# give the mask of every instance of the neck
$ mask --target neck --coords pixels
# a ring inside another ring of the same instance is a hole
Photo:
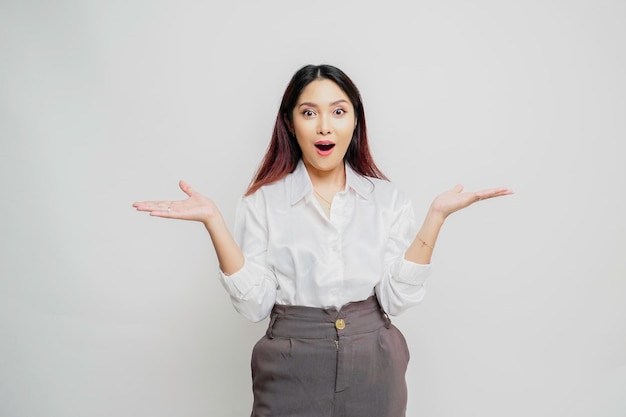
[[[344,164],[342,163],[337,167],[327,171],[318,170],[309,166],[309,165],[305,163],[306,169],[312,184],[315,189],[333,189],[336,191],[343,189],[345,186],[346,177]]]

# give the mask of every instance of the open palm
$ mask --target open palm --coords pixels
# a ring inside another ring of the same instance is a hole
[[[184,193],[189,197],[185,200],[173,201],[150,201],[136,202],[132,205],[139,211],[149,212],[150,216],[196,221],[202,222],[206,224],[209,220],[219,215],[217,207],[211,200],[194,190],[189,184],[184,181],[180,181],[179,186]]]
[[[437,196],[433,201],[431,207],[433,211],[441,214],[444,218],[457,211],[467,207],[478,201],[489,199],[496,197],[513,194],[513,191],[504,187],[494,188],[471,192],[463,192],[464,187],[459,184],[453,188]]]

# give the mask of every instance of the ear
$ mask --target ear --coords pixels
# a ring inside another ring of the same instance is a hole
[[[295,134],[293,126],[286,113],[284,113],[283,116],[283,120],[286,125],[288,130],[291,134],[295,136]]]

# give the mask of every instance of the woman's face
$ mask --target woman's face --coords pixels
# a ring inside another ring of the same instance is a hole
[[[292,114],[293,121],[292,128],[302,152],[302,158],[309,172],[327,173],[338,169],[343,171],[343,160],[351,140],[356,124],[356,118],[353,106],[345,92],[333,81],[326,79],[320,79],[312,82],[305,87],[298,100]]]

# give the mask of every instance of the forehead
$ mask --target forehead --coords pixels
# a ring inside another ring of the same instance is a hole
[[[333,81],[328,79],[317,79],[308,84],[303,90],[298,100],[298,105],[302,103],[314,103],[320,105],[331,103],[341,100],[346,100],[350,104],[351,104],[350,100],[346,93]]]

